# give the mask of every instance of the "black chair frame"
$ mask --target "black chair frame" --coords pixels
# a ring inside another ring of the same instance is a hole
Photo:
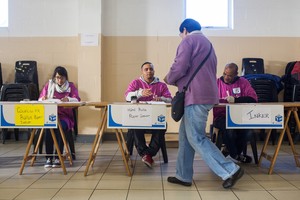
[[[132,155],[134,144],[134,137],[133,133],[134,134],[132,130],[130,128],[127,133],[126,144],[130,155]],[[165,136],[161,137],[160,143],[160,147],[162,154],[164,162],[164,163],[168,163],[168,158],[166,146],[165,137],[163,137]]]

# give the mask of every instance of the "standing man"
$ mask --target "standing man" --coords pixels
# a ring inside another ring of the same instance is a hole
[[[225,66],[223,74],[224,75],[217,79],[217,83],[219,90],[219,103],[256,103],[258,99],[257,95],[255,91],[247,79],[238,76],[238,66],[234,63],[230,63]],[[252,159],[251,157],[245,154],[242,154],[243,150],[247,147],[247,142],[252,138],[252,133],[250,129],[226,129],[226,108],[216,107],[213,110],[214,119],[212,124],[221,131],[226,148],[229,152],[223,152],[224,156],[229,153],[229,154],[236,162],[247,163],[251,163]]]
[[[217,59],[213,48],[207,60],[191,82],[185,94],[185,101],[184,114],[182,118],[179,130],[179,146],[176,167],[176,175],[173,177],[168,177],[168,182],[191,187],[193,178],[193,164],[195,152],[201,155],[203,159],[213,172],[224,180],[223,185],[224,188],[230,188],[242,177],[244,173],[243,169],[230,160],[225,158],[218,148],[206,137],[206,126],[208,114],[214,105],[219,102],[216,75]],[[174,62],[165,78],[165,83],[177,86],[179,91],[181,91],[199,65],[209,53],[212,47],[210,41],[202,34],[200,23],[192,19],[185,19],[179,27],[180,35],[182,40],[178,47]]]
[[[126,101],[131,101],[132,97],[134,97],[139,101],[162,101],[168,103],[170,103],[172,99],[171,94],[166,84],[162,82],[160,82],[158,78],[154,76],[154,72],[155,73],[153,64],[149,62],[144,62],[141,67],[141,71],[142,75],[137,79],[133,80],[129,85],[125,93]],[[134,142],[139,155],[142,157],[142,161],[146,165],[151,168],[154,162],[152,157],[156,155],[160,147],[160,143],[161,137],[165,137],[164,136],[166,129],[162,130],[151,129],[147,130],[143,129],[132,129],[128,131],[133,132],[134,136]],[[147,147],[144,134],[146,133],[152,133],[151,141]]]

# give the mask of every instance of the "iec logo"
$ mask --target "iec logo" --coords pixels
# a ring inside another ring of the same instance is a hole
[[[164,122],[165,120],[165,116],[163,115],[159,115],[161,116],[158,116],[157,120],[160,122]]]
[[[55,114],[51,114],[50,116],[49,114],[49,120],[53,122],[54,121],[56,121],[56,115]]]
[[[275,121],[277,122],[281,122],[283,117],[281,115],[277,115],[276,117],[275,115]]]

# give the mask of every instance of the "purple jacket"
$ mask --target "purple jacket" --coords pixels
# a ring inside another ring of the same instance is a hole
[[[58,107],[58,113],[59,119],[64,121],[66,122],[68,126],[68,130],[71,130],[74,126],[74,118],[72,108],[70,108]],[[69,97],[78,99],[79,102],[81,100],[79,96],[78,91],[74,84],[71,82],[69,82],[70,92],[59,93],[55,89],[54,94],[55,99],[59,99],[63,98],[67,96]],[[41,98],[45,96],[47,96],[49,82],[47,82],[41,92],[39,98]]]
[[[167,75],[167,80],[168,84],[177,86],[179,91],[181,91],[188,81],[196,69],[209,52],[211,43],[209,41],[202,33],[201,31],[193,31],[182,40],[178,47],[175,59]],[[196,104],[218,104],[218,89],[216,83],[216,72],[217,60],[214,49],[212,49],[210,56],[191,82],[186,92],[185,99],[185,106]]]
[[[138,95],[138,91],[141,89],[151,88],[152,93],[158,96],[158,97],[162,97],[171,99],[172,97],[170,92],[166,84],[162,82],[161,83],[157,77],[155,77],[153,82],[149,84],[146,82],[140,77],[139,79],[136,79],[131,82],[128,87],[125,93],[125,99],[129,94],[127,93],[132,92],[136,92],[135,96],[139,97],[138,98],[138,101],[149,101],[153,100],[153,96],[145,97],[140,96]]]
[[[219,102],[222,103],[228,103],[226,99],[228,90],[229,95],[234,97],[235,98],[246,97],[250,97],[254,99],[257,103],[258,98],[256,93],[254,89],[252,87],[248,80],[242,77],[237,77],[235,81],[231,84],[227,84],[224,82],[222,77],[218,78],[217,83],[219,90]],[[221,117],[226,116],[226,108],[224,107],[214,107],[213,110],[213,114],[214,122],[217,118]],[[246,103],[248,102],[243,102]]]

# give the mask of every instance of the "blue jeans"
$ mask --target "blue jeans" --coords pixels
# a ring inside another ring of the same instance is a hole
[[[229,159],[226,159],[217,147],[210,140],[206,135],[206,126],[208,114],[209,110],[214,106],[212,105],[191,105],[185,107],[184,114],[183,118],[182,118],[179,130],[179,147],[177,160],[176,167],[176,178],[182,181],[187,182],[192,182],[193,174],[193,164],[195,152],[201,155],[201,156],[205,162],[213,172],[224,180],[232,176],[239,168],[239,166]]]

